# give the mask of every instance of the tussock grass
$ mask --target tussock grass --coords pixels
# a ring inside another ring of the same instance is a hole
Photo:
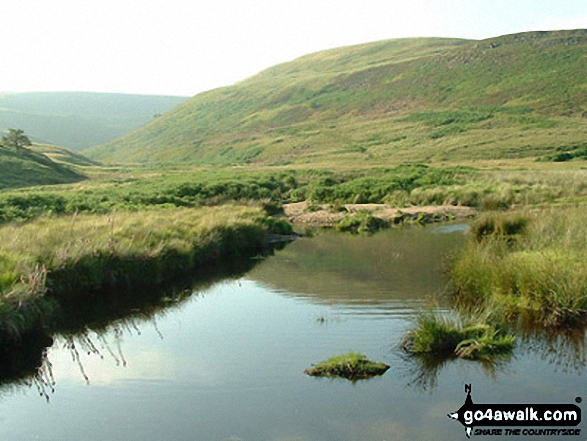
[[[124,178],[114,175],[69,186],[45,187],[0,192],[0,223],[26,221],[44,215],[56,215],[80,213],[109,213],[113,211],[136,211],[148,209],[171,209],[179,207],[197,207],[215,205],[236,201],[242,202],[261,201],[269,214],[278,213],[284,203],[308,200],[313,204],[330,204],[334,207],[349,203],[386,203],[396,207],[448,204],[470,206],[486,210],[504,210],[514,206],[519,206],[574,202],[587,196],[587,170],[568,168],[557,170],[538,169],[526,170],[481,170],[468,167],[433,167],[422,164],[405,164],[390,168],[376,168],[292,169],[284,170],[271,168],[254,171],[247,169],[223,169],[191,171],[187,170],[176,170],[172,173],[150,172],[137,168],[128,170]]]
[[[468,174],[466,182],[458,182],[448,185],[423,186],[414,189],[406,200],[410,203],[416,205],[438,205],[442,204],[463,205],[477,207],[483,210],[506,210],[513,206],[522,206],[548,204],[575,200],[587,196],[587,170],[570,168],[564,169],[548,169],[544,168],[527,170],[485,170]]]
[[[338,222],[335,227],[337,231],[355,233],[373,233],[381,229],[389,226],[389,222],[372,215],[369,212],[361,211],[353,216],[348,215]]]
[[[482,234],[483,240],[472,240],[453,263],[450,273],[457,304],[463,308],[480,307],[487,308],[496,319],[504,321],[517,317],[526,322],[530,321],[545,327],[572,327],[587,320],[587,230],[584,217],[585,206],[581,205],[573,208],[549,209],[527,211],[517,217],[527,224],[521,234],[516,234],[516,241],[503,240],[504,234]],[[485,225],[504,225],[510,223],[513,215],[502,213],[495,213],[485,217],[472,227],[477,232]]]
[[[439,357],[456,357],[473,360],[492,361],[501,356],[511,354],[515,344],[515,337],[502,331],[479,320],[450,317],[429,310],[421,313],[416,319],[414,328],[406,334],[401,345],[408,353],[416,355],[431,355]]]
[[[365,379],[384,374],[390,367],[383,363],[374,362],[369,359],[363,354],[351,352],[340,356],[335,356],[304,371],[307,374],[311,376],[328,377],[342,377],[351,380]]]

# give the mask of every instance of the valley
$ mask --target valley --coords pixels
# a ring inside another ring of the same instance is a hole
[[[233,85],[198,94],[192,98],[167,97],[160,115],[133,121],[134,126],[105,139],[91,136],[75,145],[76,124],[53,125],[61,141],[36,126],[21,125],[34,144],[22,148],[0,145],[0,357],[7,368],[0,373],[0,385],[34,385],[48,401],[55,391],[51,359],[73,358],[85,382],[91,382],[84,365],[99,378],[95,394],[107,394],[110,377],[145,401],[151,394],[169,407],[164,417],[174,421],[180,411],[162,398],[169,383],[187,404],[198,406],[181,388],[197,390],[196,397],[210,394],[221,408],[234,391],[243,402],[253,389],[269,399],[272,389],[286,397],[299,390],[326,406],[332,399],[332,388],[352,401],[355,393],[368,388],[379,423],[360,411],[354,423],[376,440],[393,421],[377,413],[390,400],[371,381],[386,391],[413,400],[418,391],[447,390],[441,379],[460,384],[463,376],[492,390],[516,382],[527,392],[565,365],[568,384],[577,387],[586,361],[587,275],[587,30],[518,33],[484,40],[425,38],[390,40],[317,52],[273,67]],[[328,358],[330,349],[342,352],[369,350],[392,367],[383,377],[348,388],[340,383],[307,383],[296,376],[312,363]],[[264,412],[276,411],[283,439],[313,439],[303,425],[321,430],[312,413],[334,415],[336,410],[276,408],[263,404]],[[125,365],[121,335],[137,342],[143,327],[153,327],[147,349],[135,342],[132,375],[148,394],[136,389],[111,367],[92,370],[107,352],[116,366]],[[412,439],[425,439],[405,412],[397,412],[400,429]],[[340,419],[323,439],[355,439]],[[180,370],[161,371],[148,357],[163,361],[169,353]],[[258,418],[254,406],[234,406],[238,419]],[[67,368],[55,367],[60,382],[76,384]],[[195,348],[183,359],[184,325]],[[134,114],[154,101],[143,96],[126,114]],[[303,416],[295,427],[284,421],[295,410]],[[293,244],[275,243],[267,238],[298,238]],[[502,366],[514,366],[512,379],[501,373]],[[267,360],[266,346],[283,358]],[[259,422],[254,436],[270,436]],[[221,426],[200,418],[207,431]],[[111,121],[131,120],[112,111]],[[243,439],[219,430],[222,439]],[[437,393],[430,406],[445,405]],[[107,125],[104,112],[92,122]],[[262,371],[270,387],[253,373]],[[73,388],[80,403],[85,392]],[[0,118],[6,98],[0,94]]]

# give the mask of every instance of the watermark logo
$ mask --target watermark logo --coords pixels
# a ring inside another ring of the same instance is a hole
[[[474,404],[471,395],[471,385],[465,385],[466,398],[465,403],[458,411],[448,414],[449,418],[457,420],[466,428],[466,434],[469,439],[472,434],[479,435],[510,435],[514,436],[521,435],[544,436],[580,435],[581,429],[571,429],[581,423],[581,410],[576,404]],[[475,427],[489,427],[489,429],[475,429]],[[548,427],[548,429],[536,429],[536,427]],[[575,402],[580,403],[582,398],[577,398]],[[513,427],[524,427],[518,429]]]

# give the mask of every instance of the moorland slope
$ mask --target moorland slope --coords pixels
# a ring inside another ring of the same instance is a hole
[[[202,93],[146,125],[111,142],[85,151],[88,156],[101,161],[122,163],[141,162],[146,163],[181,162],[216,165],[255,163],[267,165],[391,165],[407,162],[437,163],[500,159],[551,158],[570,152],[567,159],[584,150],[587,125],[587,30],[514,34],[480,41],[430,38],[390,40],[318,52],[271,68],[235,85]]]

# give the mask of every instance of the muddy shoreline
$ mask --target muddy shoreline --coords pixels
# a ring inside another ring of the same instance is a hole
[[[283,206],[284,214],[288,221],[294,224],[312,227],[332,227],[348,216],[354,216],[361,212],[366,212],[391,224],[398,224],[408,220],[428,219],[441,220],[452,220],[467,219],[474,216],[479,212],[475,208],[463,206],[444,205],[436,206],[415,206],[403,208],[393,207],[387,204],[343,204],[337,211],[329,204],[310,205],[306,200],[302,202],[286,204]]]

